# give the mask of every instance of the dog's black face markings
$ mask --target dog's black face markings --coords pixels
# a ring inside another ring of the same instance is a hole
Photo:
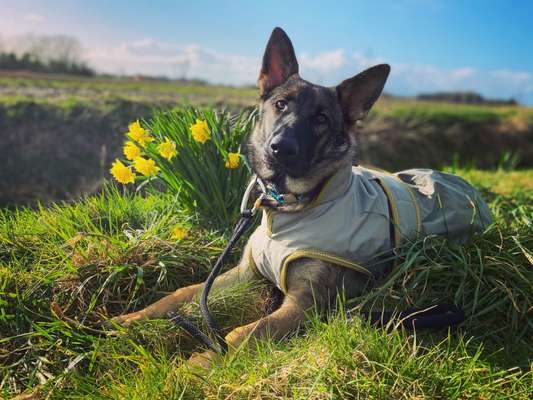
[[[266,48],[258,84],[260,89],[259,120],[247,144],[247,154],[253,169],[261,178],[276,183],[282,191],[297,194],[307,193],[313,190],[327,177],[331,175],[344,164],[352,161],[355,143],[349,133],[355,121],[362,119],[379,96],[390,69],[386,64],[371,68],[356,76],[343,82],[335,88],[328,88],[313,84],[300,78],[298,74],[298,65],[291,42],[285,33],[277,27],[273,32]]]
[[[348,140],[342,129],[342,115],[337,103],[335,92],[330,89],[314,85],[301,79],[294,77],[285,84],[275,89],[270,96],[262,103],[262,113],[266,122],[271,120],[271,124],[263,123],[263,133],[265,158],[272,169],[294,178],[299,178],[309,173],[312,166],[335,156],[343,156],[344,152],[348,151],[348,146],[338,146],[342,144],[347,144]]]

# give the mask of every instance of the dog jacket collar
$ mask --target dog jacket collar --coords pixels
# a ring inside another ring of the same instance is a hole
[[[390,258],[392,250],[415,240],[420,236],[441,235],[457,242],[461,242],[490,223],[490,212],[478,192],[462,179],[456,176],[431,170],[417,169],[391,174],[362,167],[347,167],[340,170],[327,181],[318,196],[304,209],[298,212],[288,213],[267,209],[263,211],[261,224],[251,236],[251,262],[260,274],[286,292],[286,272],[290,262],[300,258],[310,258],[322,260],[344,267],[350,268],[370,277],[374,276],[373,270],[386,258]],[[394,235],[389,234],[392,222]]]

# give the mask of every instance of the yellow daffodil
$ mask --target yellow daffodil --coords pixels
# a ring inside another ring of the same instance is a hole
[[[135,179],[135,175],[130,167],[125,166],[121,161],[117,159],[113,162],[112,167],[110,171],[113,177],[119,182],[123,184],[133,183]]]
[[[137,121],[130,123],[128,126],[129,129],[128,136],[136,142],[138,142],[141,146],[145,146],[147,142],[148,143],[154,140],[144,128],[142,128],[138,120]]]
[[[176,147],[176,143],[168,139],[165,142],[161,143],[157,146],[158,151],[161,156],[169,160],[176,156],[177,154]]]
[[[134,145],[136,144],[131,141],[128,141],[124,147],[123,151],[125,156],[129,160],[133,160],[141,155],[141,151],[138,146]]]
[[[196,119],[196,123],[192,125],[191,124],[190,130],[191,129],[192,136],[195,141],[203,144],[204,143],[208,140],[210,139],[211,133],[205,120]]]
[[[187,237],[188,232],[187,229],[180,225],[176,225],[172,230],[172,232],[171,239],[176,240],[181,240]]]
[[[155,165],[155,161],[151,159],[146,159],[142,157],[137,157],[133,162],[133,164],[136,170],[140,173],[145,176],[154,176],[158,173],[159,169],[160,168]]]
[[[225,163],[225,167],[229,169],[234,169],[238,167],[240,163],[240,153],[228,153],[228,157]]]

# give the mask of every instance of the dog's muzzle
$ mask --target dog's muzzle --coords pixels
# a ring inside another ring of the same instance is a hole
[[[271,139],[269,146],[269,155],[281,166],[285,169],[290,170],[298,166],[300,159],[300,146],[297,139],[293,137],[284,135],[276,135]]]

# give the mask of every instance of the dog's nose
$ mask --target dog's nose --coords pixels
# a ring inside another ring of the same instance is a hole
[[[273,154],[278,160],[283,161],[290,161],[297,157],[299,153],[299,146],[298,141],[294,138],[278,135],[273,138],[270,144],[271,149]]]

